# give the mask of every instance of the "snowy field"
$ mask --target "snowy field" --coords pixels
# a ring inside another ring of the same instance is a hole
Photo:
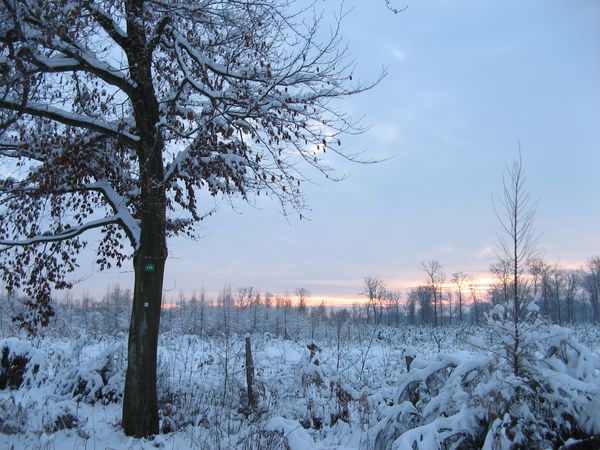
[[[126,335],[123,330],[113,333],[90,333],[94,327],[56,326],[46,331],[44,338],[4,337],[0,340],[3,361],[0,394],[0,449],[130,449],[155,448],[178,449],[365,449],[512,448],[557,448],[600,433],[600,329],[589,325],[571,329],[541,324],[524,332],[529,342],[522,378],[513,376],[503,340],[495,334],[501,327],[393,327],[366,325],[362,323],[329,321],[288,339],[261,330],[250,334],[255,372],[256,408],[249,408],[246,387],[244,334],[231,329],[185,333],[175,325],[160,335],[158,382],[162,433],[147,441],[126,437],[120,429],[121,402],[126,358]]]

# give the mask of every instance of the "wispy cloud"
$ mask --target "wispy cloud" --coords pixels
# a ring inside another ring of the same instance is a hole
[[[392,54],[396,60],[403,61],[405,57],[405,53],[398,49],[392,49]]]
[[[494,247],[487,245],[489,246],[484,246],[478,253],[478,255],[477,255],[479,259],[489,259],[495,257],[495,251]]]
[[[385,143],[396,143],[402,140],[401,129],[397,126],[392,124],[378,124],[373,127],[372,131],[377,137],[381,141]]]

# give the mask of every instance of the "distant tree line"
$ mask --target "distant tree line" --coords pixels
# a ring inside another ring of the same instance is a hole
[[[491,265],[490,269],[495,281],[489,286],[481,286],[475,278],[463,272],[455,272],[449,278],[444,272],[441,264],[437,259],[420,265],[425,273],[424,282],[407,290],[405,299],[401,300],[398,291],[387,290],[385,281],[374,277],[366,277],[361,295],[366,296],[363,318],[371,323],[392,325],[402,323],[435,325],[451,325],[463,323],[483,324],[483,314],[495,305],[502,304],[508,309],[513,296],[514,288],[511,276],[511,265],[502,260]],[[537,304],[542,315],[552,323],[563,324],[589,322],[600,323],[600,256],[588,258],[585,265],[579,269],[566,269],[557,264],[549,264],[538,258],[529,262],[518,288],[524,298]]]
[[[253,287],[225,288],[214,298],[209,298],[202,288],[187,298],[182,291],[174,300],[166,301],[161,322],[161,330],[197,334],[221,332],[228,329],[237,332],[263,331],[289,338],[304,336],[315,339],[327,324],[359,323],[391,326],[416,325],[447,326],[465,324],[484,324],[484,314],[497,304],[510,307],[512,287],[509,265],[502,261],[496,262],[490,266],[495,282],[489,286],[481,286],[473,276],[459,271],[447,277],[438,259],[421,264],[424,274],[423,282],[404,291],[389,288],[385,280],[375,277],[366,277],[360,294],[366,299],[351,306],[339,307],[327,305],[324,300],[311,300],[310,290],[300,287],[291,294],[275,295],[267,291],[263,293]],[[557,264],[549,264],[538,258],[529,263],[520,288],[527,300],[535,300],[543,317],[555,324],[600,323],[600,256],[588,258],[584,266],[576,270],[564,268]],[[86,293],[76,300],[69,291],[56,302],[62,313],[52,319],[55,326],[67,327],[70,322],[86,323],[91,336],[107,333],[126,333],[132,299],[131,291],[114,284],[99,300]],[[24,311],[24,298],[6,297],[0,310],[0,333],[5,334],[15,327],[11,319]]]

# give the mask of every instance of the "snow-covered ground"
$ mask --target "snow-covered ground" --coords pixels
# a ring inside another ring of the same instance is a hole
[[[600,329],[589,325],[571,329],[538,324],[533,341],[523,359],[527,372],[515,378],[503,346],[487,328],[463,327],[386,327],[347,322],[343,325],[327,324],[310,351],[308,338],[285,339],[262,331],[251,334],[258,400],[257,409],[250,409],[247,402],[243,335],[223,332],[188,334],[172,331],[160,334],[158,381],[162,433],[149,440],[130,439],[120,430],[121,401],[126,359],[126,334],[88,336],[83,327],[69,333],[49,333],[43,338],[29,340],[22,337],[0,338],[0,352],[5,348],[5,362],[23,356],[28,362],[20,385],[11,385],[10,376],[0,394],[0,448],[78,449],[205,448],[276,449],[443,448],[510,448],[510,442],[521,442],[521,448],[538,441],[541,448],[557,448],[568,439],[579,439],[600,433]]]

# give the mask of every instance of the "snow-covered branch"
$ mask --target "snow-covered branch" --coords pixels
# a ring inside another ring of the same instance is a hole
[[[139,249],[141,232],[139,220],[134,218],[127,205],[127,199],[121,195],[117,193],[115,189],[106,181],[100,181],[95,183],[91,183],[85,186],[86,189],[99,191],[103,193],[107,202],[111,205],[115,213],[116,221],[120,223],[124,229],[132,245],[135,250]]]
[[[7,97],[0,99],[0,108],[4,108],[10,110],[27,114],[36,117],[41,117],[53,120],[62,124],[87,129],[93,131],[99,132],[112,137],[117,137],[123,140],[127,144],[134,147],[140,139],[135,135],[108,123],[103,120],[67,111],[45,104],[29,102],[24,106],[21,102],[11,97]]]
[[[0,41],[9,47],[21,61],[20,69],[30,76],[33,71],[22,64],[27,62],[36,66],[39,71],[46,73],[83,71],[93,75],[129,94],[136,87],[129,75],[108,63],[99,59],[99,55],[81,41],[77,35],[66,28],[64,23],[56,22],[58,18],[53,15],[80,16],[81,12],[78,6],[65,4],[63,9],[52,12],[51,7],[58,7],[51,4],[45,14],[25,2],[5,2],[5,10],[4,19],[6,23],[0,31]],[[96,21],[118,45],[125,45],[128,35],[94,2],[86,2],[86,6]],[[80,26],[89,21],[89,15],[85,14],[88,18],[83,20]]]
[[[127,49],[130,45],[127,34],[100,5],[93,1],[86,1],[85,4],[96,21],[113,40],[123,49]]]
[[[73,72],[84,71],[97,76],[104,81],[109,84],[119,88],[129,95],[136,86],[125,73],[103,61],[98,60],[93,54],[86,50],[75,46],[59,46],[60,51],[65,56],[59,55],[48,57],[42,55],[27,48],[27,53],[29,54],[31,62],[37,66],[43,73]]]
[[[10,248],[14,246],[29,246],[43,243],[61,241],[73,238],[88,230],[101,227],[119,222],[121,218],[117,215],[113,215],[104,218],[91,221],[79,226],[73,227],[57,233],[45,233],[28,239],[18,240],[10,240],[0,239],[0,245]],[[7,248],[0,249],[4,252]]]

